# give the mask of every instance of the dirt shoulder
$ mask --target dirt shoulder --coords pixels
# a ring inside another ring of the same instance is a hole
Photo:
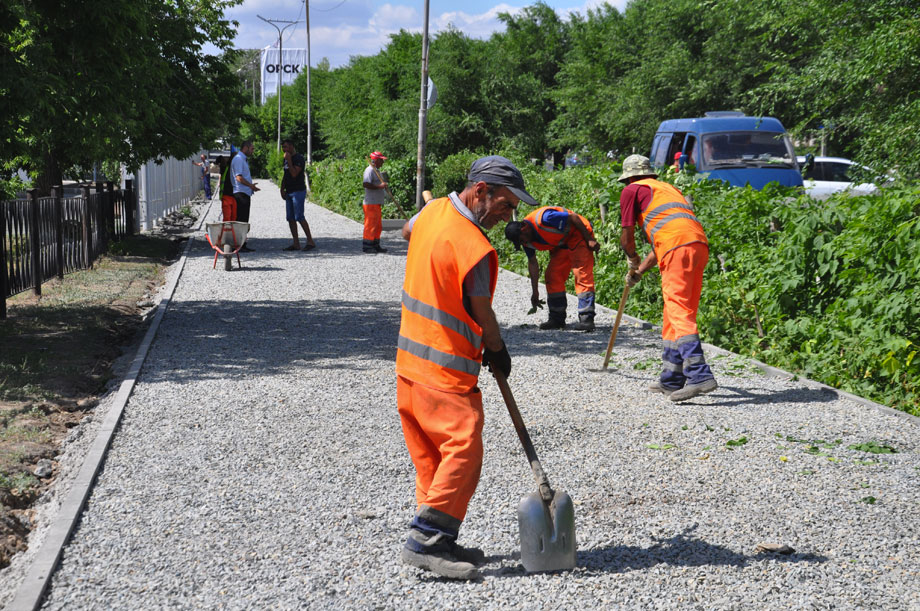
[[[113,245],[109,253],[96,261],[93,267],[43,284],[41,297],[26,292],[8,299],[8,318],[0,321],[0,569],[8,566],[13,555],[26,549],[34,518],[33,504],[54,481],[58,471],[56,458],[67,435],[97,404],[112,376],[112,364],[143,334],[149,313],[156,304],[158,290],[164,283],[166,269],[179,257],[191,217],[175,213],[158,233],[129,238]]]

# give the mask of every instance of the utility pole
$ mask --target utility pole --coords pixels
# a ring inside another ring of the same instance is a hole
[[[310,36],[309,0],[304,0],[305,4],[306,37],[307,41],[307,64],[306,68],[307,84],[307,157],[306,161],[308,165],[312,164],[312,134],[311,111],[311,90],[310,81],[311,59]]]
[[[429,42],[428,38],[429,20],[429,0],[425,0],[422,51],[421,84],[418,138],[416,209],[420,211],[424,204],[423,195],[425,176],[425,155],[427,131],[428,74]]]
[[[279,62],[277,96],[278,94],[277,115],[277,151],[281,151],[281,119],[282,97],[283,61],[283,34],[285,30],[300,22],[296,21],[273,19],[267,19],[257,14],[258,18],[273,26],[278,31],[279,49]],[[283,28],[279,28],[276,23],[286,24]]]

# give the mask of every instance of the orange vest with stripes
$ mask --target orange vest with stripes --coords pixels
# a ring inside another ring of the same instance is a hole
[[[497,253],[481,229],[457,210],[449,198],[440,198],[427,204],[413,225],[407,257],[405,279],[403,287],[401,321],[396,362],[397,374],[420,384],[448,392],[465,393],[477,386],[482,354],[482,329],[463,306],[463,281],[472,268],[484,258],[488,257],[491,275],[490,297],[494,295],[498,268]]]
[[[640,215],[640,223],[659,260],[669,251],[680,246],[696,242],[708,243],[703,227],[694,214],[692,205],[686,200],[678,189],[668,183],[652,179],[643,179],[633,183],[648,186],[652,192],[652,199],[647,207]]]
[[[574,230],[570,220],[563,231],[542,223],[543,213],[548,210],[567,213],[571,216],[578,216],[589,230],[593,230],[589,221],[584,217],[570,210],[555,206],[549,206],[536,209],[526,216],[524,220],[529,223],[546,243],[535,242],[526,245],[536,250],[550,250],[556,247],[561,241],[566,240],[567,246],[571,248],[583,237],[578,230]]]

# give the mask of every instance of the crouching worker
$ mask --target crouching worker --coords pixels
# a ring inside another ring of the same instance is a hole
[[[483,457],[482,432],[484,418],[481,393],[477,385],[482,363],[509,376],[512,364],[491,305],[498,274],[498,256],[484,232],[502,221],[509,221],[520,200],[537,205],[526,191],[520,171],[505,157],[493,156],[477,159],[471,168],[465,190],[430,202],[405,225],[404,234],[409,240],[396,364],[398,409],[407,446],[417,474],[416,491],[417,508],[401,557],[405,563],[453,579],[479,579],[478,565],[485,561],[483,551],[458,545],[456,539],[479,480]]]
[[[574,329],[589,332],[594,330],[595,307],[594,254],[601,248],[594,236],[592,226],[586,218],[572,211],[559,207],[542,207],[530,213],[522,222],[509,222],[505,229],[505,235],[519,251],[522,247],[528,258],[528,270],[532,286],[531,304],[535,307],[540,307],[538,284],[540,266],[535,254],[536,250],[550,250],[550,260],[545,271],[545,281],[547,293],[548,320],[540,325],[540,329],[560,329],[565,327],[567,301],[565,287],[570,273],[574,274],[579,319]]]
[[[631,287],[638,283],[645,272],[658,264],[661,274],[663,302],[663,368],[659,380],[651,385],[649,389],[669,396],[672,401],[682,401],[715,390],[718,386],[704,356],[696,320],[701,294],[704,269],[708,260],[708,242],[702,226],[693,212],[693,207],[676,187],[658,180],[647,157],[632,155],[625,160],[619,181],[627,184],[621,195],[621,245],[628,259],[629,269],[625,282]],[[635,230],[639,224],[654,249],[641,261],[636,250]]]

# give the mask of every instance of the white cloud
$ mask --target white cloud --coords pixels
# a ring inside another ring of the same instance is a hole
[[[444,30],[452,26],[473,38],[487,38],[495,31],[503,30],[504,26],[498,19],[498,14],[504,12],[515,14],[519,13],[521,9],[505,4],[500,4],[483,13],[471,15],[462,11],[445,12],[431,20],[432,30],[437,31]]]
[[[369,22],[370,27],[383,31],[393,32],[397,32],[401,29],[421,29],[423,19],[414,8],[400,5],[395,6],[388,3],[382,6],[371,18]]]

